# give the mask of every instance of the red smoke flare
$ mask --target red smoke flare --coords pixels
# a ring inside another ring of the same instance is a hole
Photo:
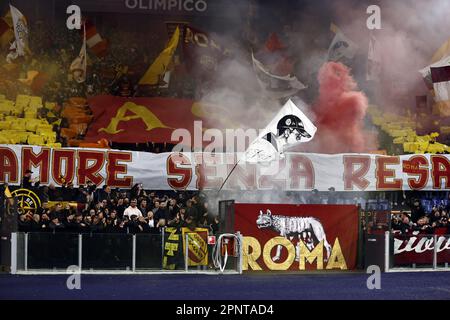
[[[352,152],[356,153],[369,151],[369,144],[372,144],[368,136],[363,129],[363,122],[368,106],[368,101],[364,93],[357,91],[357,85],[350,74],[349,68],[340,63],[332,62],[328,62],[321,67],[318,75],[319,87],[319,97],[315,104],[314,109],[316,116],[316,124],[318,130],[311,146],[314,152],[327,153],[331,154],[340,153]]]

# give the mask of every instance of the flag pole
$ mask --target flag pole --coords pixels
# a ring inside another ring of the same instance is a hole
[[[228,175],[218,191],[219,194],[222,190],[224,186],[230,177],[231,175],[234,171],[240,162],[242,160],[238,160]]]
[[[239,159],[230,172],[223,183],[218,191],[219,194],[222,190],[224,186],[240,162],[241,162],[242,158],[240,159]],[[258,151],[256,154],[256,156],[260,154],[263,151]]]

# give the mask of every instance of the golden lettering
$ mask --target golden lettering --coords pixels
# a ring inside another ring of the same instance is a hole
[[[327,270],[334,269],[348,270],[347,269],[347,267],[345,259],[343,255],[341,247],[338,239],[337,237],[333,246],[331,255],[330,256],[328,263],[326,267]]]
[[[262,270],[262,268],[258,265],[257,260],[261,255],[261,247],[257,239],[253,237],[245,236],[247,237],[243,237],[243,247],[242,266],[243,270],[248,270],[249,268],[253,270]]]
[[[263,254],[264,261],[267,267],[271,270],[288,270],[292,264],[295,258],[295,249],[293,244],[287,239],[283,237],[275,237],[270,240],[266,243],[264,247]],[[273,261],[271,256],[271,252],[274,247],[278,246],[280,245],[286,248],[288,252],[288,257],[284,262],[278,263]]]
[[[311,251],[307,248],[303,241],[299,241],[299,256],[300,254],[299,269],[302,270],[306,270],[306,260],[309,264],[313,264],[316,259],[317,261],[317,270],[323,270],[323,250],[324,246],[323,244],[323,240]]]
[[[122,122],[127,122],[131,120],[140,119],[146,124],[146,131],[150,131],[156,128],[169,128],[161,122],[157,116],[145,106],[137,105],[131,102],[126,102],[123,106],[119,108],[116,115],[111,120],[107,128],[100,128],[97,132],[105,132],[109,134],[117,134],[125,130],[123,129],[118,129],[119,123]],[[126,116],[127,112],[134,113],[130,116]]]

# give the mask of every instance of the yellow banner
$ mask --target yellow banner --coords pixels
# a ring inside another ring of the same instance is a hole
[[[208,244],[207,246],[208,229],[202,228],[196,228],[195,230],[191,230],[188,228],[182,228],[183,240],[183,252],[186,253],[186,236],[187,234],[188,246],[188,266],[208,266]]]

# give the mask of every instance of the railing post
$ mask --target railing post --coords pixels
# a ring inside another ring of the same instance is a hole
[[[83,237],[81,233],[78,236],[78,264],[79,270],[81,273],[82,267],[82,239]]]
[[[133,234],[132,237],[132,272],[135,272],[136,270],[136,234]]]
[[[437,235],[434,235],[433,238],[434,238],[434,242],[433,257],[433,269],[437,269],[437,249],[438,251],[437,244]]]
[[[241,274],[243,273],[243,268],[242,264],[243,256],[243,239],[242,234],[238,231],[237,233],[239,248],[238,269],[238,273]]]
[[[188,241],[189,235],[190,234],[186,233],[185,238],[185,272],[188,272],[188,257],[189,249],[189,245]]]
[[[165,237],[165,228],[162,228],[161,239],[162,244],[161,247],[161,256],[162,260],[161,260],[162,262],[161,269],[163,269],[164,253]]]
[[[25,271],[28,271],[28,233],[25,233],[24,236],[24,268]]]
[[[15,232],[11,234],[11,240],[10,238],[11,244],[11,271],[10,269],[11,274],[16,274],[17,272],[17,232],[16,234]]]
[[[387,231],[385,233],[385,272],[389,272],[390,260],[390,233],[391,232]]]

